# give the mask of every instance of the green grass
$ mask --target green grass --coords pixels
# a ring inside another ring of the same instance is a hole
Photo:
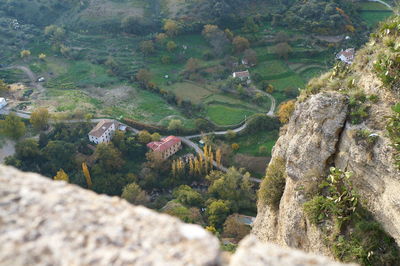
[[[372,27],[376,27],[378,24],[380,22],[384,20],[393,14],[392,12],[388,11],[361,11],[360,14],[361,18],[366,22],[368,26]]]
[[[282,91],[287,88],[295,89],[303,87],[305,85],[305,81],[297,74],[295,74],[293,75],[282,79],[272,80],[268,81],[275,87],[275,90],[280,91]]]
[[[281,60],[268,60],[258,64],[255,68],[251,70],[253,74],[254,73],[258,73],[264,77],[267,76],[273,75],[280,74],[289,70],[288,66]]]
[[[212,92],[194,83],[188,82],[183,82],[181,83],[176,83],[171,86],[172,91],[180,98],[186,100],[190,100],[191,102],[196,104],[201,103],[204,98],[212,94]]]
[[[94,65],[87,61],[74,61],[66,67],[65,72],[61,74],[57,77],[50,80],[47,85],[50,87],[59,87],[65,84],[70,84],[76,87],[97,86],[103,86],[108,85],[114,83],[118,80],[116,77],[110,76],[105,68],[99,65]]]
[[[244,120],[246,115],[248,117],[251,115],[256,113],[256,112],[249,110],[227,106],[221,105],[211,105],[207,107],[206,114],[208,118],[218,125],[232,125],[237,124]]]
[[[246,154],[253,156],[271,156],[271,152],[273,147],[274,146],[279,134],[278,131],[261,131],[254,134],[241,136],[237,137],[230,141],[230,143],[238,143],[240,147],[238,153]],[[267,152],[262,154],[258,151],[260,146],[264,146],[267,148]]]

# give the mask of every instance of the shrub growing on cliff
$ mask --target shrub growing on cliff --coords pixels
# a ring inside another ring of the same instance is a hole
[[[334,256],[341,261],[350,262],[357,262],[363,265],[392,265],[396,264],[399,253],[395,242],[380,226],[367,211],[363,208],[359,202],[359,196],[353,189],[351,178],[352,174],[336,168],[331,168],[330,174],[321,187],[320,195],[316,195],[309,201],[304,204],[304,213],[311,223],[319,226],[323,233],[327,234],[327,239],[332,240],[328,244]],[[334,228],[329,227],[334,224]]]
[[[277,114],[279,119],[281,123],[286,123],[289,121],[290,117],[294,111],[295,109],[295,105],[296,101],[295,100],[291,100],[283,103],[279,106]]]
[[[397,103],[396,105],[392,107],[393,113],[393,115],[389,117],[387,125],[387,130],[389,134],[389,136],[392,142],[392,146],[394,147],[395,151],[394,158],[396,166],[400,169],[400,103]]]
[[[268,205],[273,208],[278,209],[279,207],[279,203],[283,194],[285,188],[286,180],[286,173],[285,162],[283,158],[279,157],[271,161],[266,172],[266,176],[262,182],[258,194],[258,200]]]

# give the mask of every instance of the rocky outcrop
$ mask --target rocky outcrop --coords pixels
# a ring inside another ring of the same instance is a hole
[[[400,172],[395,167],[393,159],[393,149],[387,135],[383,118],[390,113],[390,105],[394,103],[386,99],[371,106],[368,119],[359,125],[351,125],[346,119],[348,108],[346,96],[338,92],[324,92],[311,96],[303,102],[298,102],[289,123],[281,131],[281,135],[273,150],[272,162],[275,158],[283,158],[286,163],[286,185],[277,211],[259,201],[258,213],[253,232],[263,241],[272,241],[281,245],[299,248],[309,252],[316,252],[330,256],[330,252],[324,242],[324,237],[319,230],[306,219],[303,212],[303,205],[306,200],[304,188],[313,183],[321,182],[321,177],[326,177],[331,166],[355,173],[352,179],[356,191],[360,194],[363,204],[390,235],[400,243],[400,177]],[[356,132],[362,129],[377,135],[377,141],[371,145],[356,139]],[[378,93],[370,88],[365,88],[366,93]]]
[[[100,195],[60,181],[53,181],[35,174],[23,173],[12,168],[0,165],[0,265],[97,265],[229,265],[269,265],[273,266],[288,265],[302,265],[306,266],[339,265],[322,256],[311,255],[303,252],[262,243],[253,236],[243,241],[230,261],[222,259],[218,239],[199,226],[181,223],[178,219],[149,210],[143,207],[133,206],[121,199]]]
[[[273,152],[273,158],[283,158],[286,162],[286,168],[287,176],[285,189],[279,206],[279,210],[275,210],[259,202],[258,213],[253,231],[262,241],[273,241],[279,244],[325,254],[329,254],[318,231],[308,226],[302,210],[302,206],[306,199],[299,189],[305,180],[315,178],[326,174],[327,166],[332,163],[332,159],[335,155],[339,138],[344,126],[347,114],[347,98],[338,92],[315,94],[309,100],[297,104],[294,113],[275,146]]]

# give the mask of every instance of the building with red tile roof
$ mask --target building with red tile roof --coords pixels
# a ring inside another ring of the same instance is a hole
[[[175,136],[169,136],[159,141],[154,141],[147,144],[147,147],[158,157],[164,160],[168,158],[177,152],[181,147],[182,146],[181,139]]]

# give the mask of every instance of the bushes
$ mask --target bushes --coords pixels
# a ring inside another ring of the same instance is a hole
[[[266,175],[261,184],[260,189],[258,193],[258,200],[268,205],[272,208],[277,209],[279,208],[279,203],[283,194],[285,188],[286,180],[286,173],[285,162],[283,158],[278,157],[273,160],[269,165],[267,170]]]
[[[295,100],[291,100],[283,103],[279,106],[277,114],[281,123],[286,123],[289,121],[290,117],[294,111],[295,109],[295,105],[296,101]]]
[[[351,95],[349,101],[349,107],[350,111],[349,116],[350,123],[355,124],[359,124],[367,118],[368,116],[369,105],[366,104],[367,99],[366,95],[362,92],[361,91],[357,91]]]
[[[304,213],[311,223],[317,225],[327,237],[327,243],[335,257],[340,260],[347,262],[355,262],[365,265],[391,265],[396,264],[399,253],[394,239],[388,235],[365,209],[361,206],[358,195],[353,189],[351,179],[352,173],[348,172],[344,172],[339,169],[331,168],[330,174],[320,187],[319,193],[303,205]],[[332,224],[335,224],[332,230]]]
[[[392,145],[395,150],[394,158],[395,162],[395,164],[400,170],[400,103],[398,103],[392,107],[393,113],[393,115],[389,117],[386,128],[388,132],[390,138],[392,142]]]

